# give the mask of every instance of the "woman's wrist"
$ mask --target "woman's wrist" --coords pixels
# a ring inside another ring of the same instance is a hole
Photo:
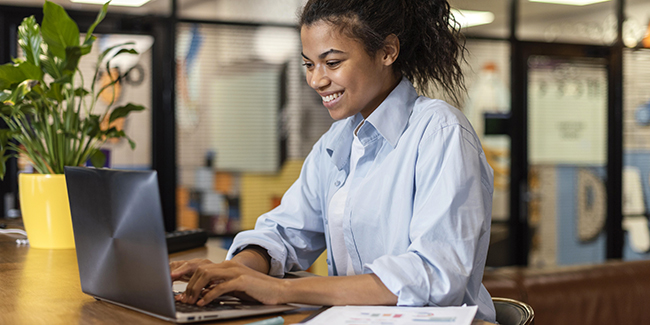
[[[261,273],[268,274],[270,270],[271,263],[271,259],[266,249],[260,246],[254,245],[249,245],[241,251],[235,255],[233,257],[231,260],[242,264]]]

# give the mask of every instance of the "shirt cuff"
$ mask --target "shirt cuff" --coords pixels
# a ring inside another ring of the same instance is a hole
[[[234,241],[227,254],[226,260],[230,260],[237,254],[250,245],[256,245],[266,249],[270,257],[271,257],[269,275],[277,277],[283,277],[285,273],[284,270],[284,266],[286,258],[286,254],[282,250],[277,248],[277,244],[262,238],[237,238],[240,237],[247,237],[246,232],[242,232],[236,236]]]
[[[423,264],[423,262],[416,254],[410,253],[405,255],[395,256],[383,256],[370,263],[364,265],[364,273],[374,273],[390,291],[398,297],[397,306],[424,306],[429,304],[430,281],[427,271]]]

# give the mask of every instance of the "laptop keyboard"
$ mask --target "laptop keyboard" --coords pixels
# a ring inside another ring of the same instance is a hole
[[[223,296],[215,300],[204,306],[200,306],[193,304],[189,304],[178,301],[175,301],[176,311],[179,312],[191,313],[195,312],[208,311],[231,310],[236,309],[246,309],[251,308],[252,305],[258,305],[261,303],[249,302],[242,302],[241,300],[227,296]],[[174,296],[181,293],[174,291]]]
[[[229,310],[238,309],[242,309],[241,304],[221,304],[218,302],[212,302],[204,306],[199,306],[192,304],[188,304],[176,301],[175,306],[176,304],[176,311],[179,312],[191,313],[195,312],[210,311]]]

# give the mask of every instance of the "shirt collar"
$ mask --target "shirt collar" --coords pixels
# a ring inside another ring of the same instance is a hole
[[[403,78],[400,82],[384,101],[377,107],[358,131],[358,135],[362,143],[366,144],[363,139],[373,132],[373,128],[377,130],[387,141],[394,149],[406,127],[413,108],[414,103],[418,96],[416,91],[411,83],[408,79]],[[363,119],[360,113],[346,119],[343,124],[331,138],[331,140],[326,145],[326,150],[339,170],[343,169],[349,162],[349,158],[353,137],[353,133],[355,129]]]
[[[374,126],[377,131],[390,143],[393,148],[397,145],[398,141],[406,127],[413,108],[413,105],[418,96],[416,91],[410,81],[403,77],[401,81],[389,95],[370,115],[366,121]]]

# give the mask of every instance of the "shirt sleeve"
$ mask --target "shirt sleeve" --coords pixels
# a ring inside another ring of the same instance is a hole
[[[306,269],[318,258],[325,248],[324,227],[322,217],[319,189],[319,163],[321,154],[320,150],[322,141],[318,141],[304,162],[299,178],[285,193],[279,206],[258,218],[254,230],[240,232],[235,238],[226,259],[230,259],[248,245],[257,245],[266,248],[271,259],[271,268],[269,274],[273,276],[283,276],[286,272]]]
[[[433,305],[445,306],[461,304],[466,296],[470,279],[476,265],[484,265],[487,247],[479,247],[479,242],[484,243],[489,238],[492,192],[492,170],[486,162],[479,142],[472,132],[460,125],[456,124],[447,126],[422,139],[418,149],[418,157],[415,170],[415,189],[413,203],[413,213],[409,228],[410,244],[407,252],[397,256],[385,255],[364,266],[364,272],[376,274],[391,292],[398,296],[398,305],[412,306]]]

